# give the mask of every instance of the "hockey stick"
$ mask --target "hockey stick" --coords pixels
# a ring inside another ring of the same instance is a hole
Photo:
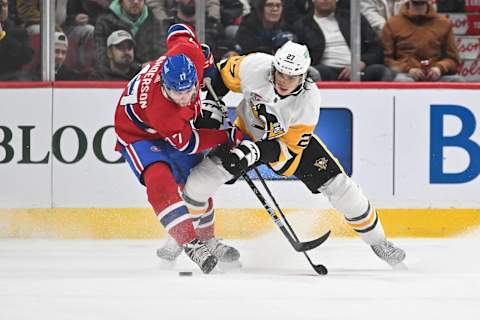
[[[299,238],[296,235],[293,229],[286,218],[284,214],[273,195],[267,185],[263,177],[257,168],[254,168],[256,174],[258,178],[261,182],[264,188],[276,207],[288,228],[295,241],[299,242]],[[322,275],[326,275],[328,272],[327,268],[321,264],[314,264],[306,252],[302,252],[316,272]],[[310,241],[313,242],[317,241],[323,239],[317,246],[324,242],[330,235],[331,231],[329,230],[322,236],[316,240]],[[254,182],[248,177],[252,183]]]
[[[321,237],[315,240],[307,242],[300,242],[295,234],[289,225],[282,212],[279,210],[282,214],[283,219],[289,227],[292,232],[292,235],[289,233],[282,222],[260,192],[251,179],[245,171],[243,171],[242,175],[245,180],[262,204],[284,235],[294,248],[295,250],[303,253],[307,259],[309,263],[316,272],[321,275],[325,275],[328,273],[328,269],[324,265],[320,264],[314,264],[309,256],[305,251],[312,249],[318,246],[324,242],[330,235],[330,230]],[[255,172],[258,174],[258,171]]]
[[[329,231],[321,237],[311,241],[304,242],[300,242],[296,236],[292,231],[293,237],[287,229],[282,221],[278,216],[262,194],[245,171],[243,171],[242,176],[245,180],[253,192],[257,197],[274,222],[284,235],[296,251],[300,252],[304,252],[313,249],[317,247],[327,240],[331,232]],[[282,212],[282,216],[285,222],[288,223],[285,217]]]
[[[319,238],[308,242],[300,242],[282,211],[262,177],[257,168],[254,168],[257,175],[262,182],[270,197],[271,197],[282,216],[293,236],[288,232],[285,226],[260,192],[246,172],[242,170],[242,176],[268,213],[271,216],[275,223],[287,239],[296,251],[303,252],[311,265],[318,274],[327,274],[327,269],[322,265],[314,265],[308,255],[304,251],[310,250],[319,246],[329,237],[331,231],[329,231]],[[203,81],[219,107],[223,106],[211,85],[211,80],[207,78]],[[232,126],[231,120],[228,120],[229,125]],[[221,111],[225,113],[225,109]]]

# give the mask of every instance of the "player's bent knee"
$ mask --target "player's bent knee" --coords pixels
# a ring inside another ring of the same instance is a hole
[[[157,162],[150,165],[143,173],[147,194],[148,200],[157,214],[163,210],[169,204],[181,201],[181,199],[177,191],[178,190],[178,186],[172,173],[169,166],[165,163],[161,162]]]
[[[355,217],[365,212],[369,206],[368,200],[357,185],[355,184],[353,180],[344,173],[341,173],[336,176],[323,185],[319,190],[322,193],[328,198],[334,208],[335,208],[344,214],[348,218]]]
[[[206,208],[208,204],[206,201],[198,201],[192,198],[187,192],[184,187],[184,189],[182,192],[182,197],[188,207],[199,208]]]
[[[192,169],[185,185],[184,190],[184,194],[190,199],[197,202],[207,202],[209,197],[213,196],[220,186],[224,184],[227,181],[231,179],[231,175],[220,166],[214,162],[211,158],[207,157],[202,162]]]

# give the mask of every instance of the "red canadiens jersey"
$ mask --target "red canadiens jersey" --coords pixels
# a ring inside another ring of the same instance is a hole
[[[199,83],[203,82],[203,72],[206,61],[200,45],[195,35],[188,26],[184,26],[184,29],[170,33],[167,38],[167,52],[155,61],[146,66],[132,79],[124,90],[116,108],[115,117],[115,129],[118,139],[116,150],[140,140],[152,140],[163,139],[167,141],[178,150],[193,154],[226,142],[228,136],[225,131],[206,129],[197,129],[193,128],[193,122],[200,113],[200,92],[197,92],[197,98],[188,106],[182,108],[163,95],[161,88],[161,70],[166,57],[182,54],[186,55],[195,65]]]

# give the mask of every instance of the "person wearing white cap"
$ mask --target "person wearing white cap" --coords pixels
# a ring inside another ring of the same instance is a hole
[[[66,35],[62,32],[55,32],[55,80],[80,80],[80,75],[79,73],[68,68],[65,63],[67,57],[68,45],[68,39]]]
[[[90,76],[90,80],[130,80],[141,68],[140,64],[134,62],[135,51],[135,41],[129,32],[124,30],[118,30],[111,33],[107,39],[107,47],[108,69],[100,70],[95,70]]]

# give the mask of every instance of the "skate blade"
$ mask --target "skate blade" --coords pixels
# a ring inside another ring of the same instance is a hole
[[[393,270],[398,271],[407,271],[409,270],[407,266],[402,262],[399,263],[395,265],[391,266]]]
[[[242,266],[241,262],[237,260],[238,261],[228,262],[223,262],[219,261],[217,264],[217,269],[218,267],[219,271],[224,272],[231,270],[236,270],[241,268]]]
[[[159,264],[159,268],[163,270],[172,270],[175,266],[175,261],[167,260],[161,258],[158,260],[160,260]]]

